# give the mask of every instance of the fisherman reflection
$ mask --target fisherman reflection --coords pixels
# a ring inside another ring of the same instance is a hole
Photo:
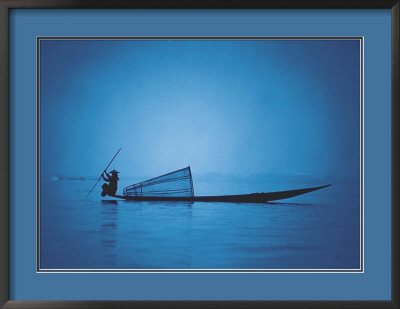
[[[111,170],[110,174],[105,171],[101,174],[101,176],[105,181],[109,183],[110,184],[104,183],[102,186],[103,192],[102,190],[101,196],[103,196],[103,197],[107,195],[111,196],[115,196],[115,195],[117,191],[117,185],[119,178],[118,179],[118,174],[119,172],[115,170]]]

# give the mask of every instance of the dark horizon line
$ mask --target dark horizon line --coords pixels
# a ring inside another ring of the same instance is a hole
[[[321,175],[299,174],[279,174],[275,173],[267,174],[269,173],[251,174],[245,175],[241,174],[223,173],[214,172],[202,173],[193,173],[192,171],[192,176],[199,179],[213,177],[219,180],[222,179],[231,178],[235,180],[253,180],[262,178],[269,179],[274,179],[278,178],[282,179],[293,178],[293,179],[304,178],[311,180],[331,180],[352,181],[359,180],[359,177],[350,176],[328,175]],[[39,176],[42,178],[50,178],[55,177],[60,179],[71,180],[88,180],[97,179],[99,175],[80,175],[72,174],[68,175],[63,173],[46,173]],[[137,176],[129,175],[122,176],[125,174],[121,171],[121,179],[140,179],[144,180],[149,179],[156,176],[139,175]]]

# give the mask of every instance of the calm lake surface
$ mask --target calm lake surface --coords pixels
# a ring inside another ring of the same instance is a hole
[[[41,186],[40,221],[40,268],[45,269],[358,269],[360,265],[360,201],[357,183],[352,184],[352,190],[344,183],[332,183],[332,187],[294,198],[263,204],[156,202],[102,201],[100,195],[101,182],[87,199],[86,197],[96,180],[59,180],[42,179]],[[325,184],[321,183],[252,184],[199,182],[194,181],[195,195],[218,194],[236,194],[294,189]],[[133,182],[120,182],[118,192]]]

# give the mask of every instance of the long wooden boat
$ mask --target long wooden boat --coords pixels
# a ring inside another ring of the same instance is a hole
[[[114,195],[113,197],[126,200],[133,201],[156,201],[175,202],[179,201],[186,202],[218,202],[241,203],[264,203],[277,200],[285,199],[308,193],[314,191],[322,189],[330,186],[330,184],[322,186],[307,188],[292,190],[264,193],[256,193],[236,195],[207,196],[138,196],[118,195]]]

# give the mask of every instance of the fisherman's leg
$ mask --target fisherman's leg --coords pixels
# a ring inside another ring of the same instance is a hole
[[[106,195],[110,193],[108,193],[109,189],[109,185],[105,183],[102,185],[102,190],[103,190],[101,194],[102,197],[106,196]]]

